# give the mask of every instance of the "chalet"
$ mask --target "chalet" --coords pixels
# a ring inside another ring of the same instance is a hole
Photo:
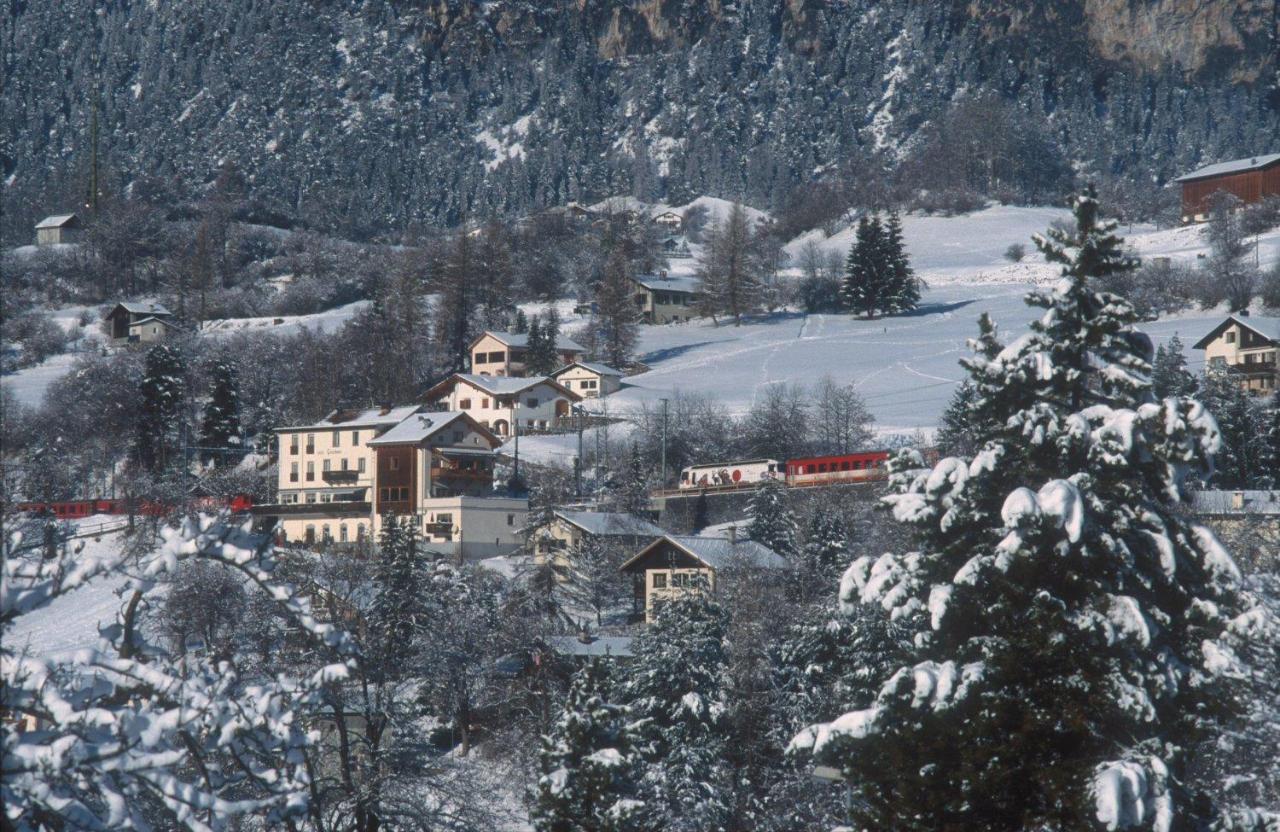
[[[674,211],[667,210],[656,214],[651,219],[653,223],[674,232],[679,232],[683,226],[683,220],[682,216]]]
[[[485,331],[470,346],[472,372],[479,375],[520,377],[524,375],[528,341],[528,334],[496,331]],[[568,338],[558,337],[556,343],[557,360],[562,364],[572,363],[585,353],[585,348]]]
[[[618,512],[555,510],[548,521],[530,533],[530,545],[536,563],[544,563],[551,559],[561,563],[565,554],[590,539],[600,540],[631,551],[665,534],[663,529],[649,521],[631,514]]]
[[[47,216],[35,225],[36,237],[37,246],[55,245],[80,242],[84,227],[76,213]]]
[[[1280,318],[1237,315],[1231,315],[1195,344],[1193,348],[1205,350],[1206,367],[1225,370],[1237,379],[1241,387],[1250,392],[1268,395],[1277,389],[1278,355],[1280,351]]]
[[[635,293],[634,301],[645,322],[651,324],[662,324],[691,320],[696,314],[695,307],[701,291],[700,281],[692,277],[671,277],[664,272],[656,276],[643,276],[632,278]]]
[[[574,391],[583,398],[601,398],[611,394],[621,388],[622,380],[622,372],[600,363],[576,361],[554,372],[550,377],[568,389]]]
[[[1217,192],[1221,191],[1232,194],[1246,204],[1256,203],[1268,197],[1280,197],[1280,152],[1209,165],[1175,179],[1181,186],[1182,192],[1181,218],[1184,223],[1206,221],[1210,198]]]
[[[276,429],[279,454],[278,503],[254,507],[254,514],[274,522],[278,538],[308,543],[355,544],[374,539],[380,531],[382,516],[391,513],[420,518],[423,542],[432,549],[466,560],[513,552],[521,546],[518,534],[527,511],[527,499],[494,495],[494,450],[502,440],[463,412],[423,412],[419,405],[356,411],[336,410],[317,423]]]
[[[729,538],[664,535],[643,548],[621,566],[619,570],[632,576],[634,589],[634,615],[647,623],[652,622],[658,608],[664,601],[692,591],[715,591],[720,574],[727,569],[743,569],[764,574],[786,569],[789,565],[786,560],[772,550],[754,541],[738,539],[731,529]]]
[[[443,410],[464,412],[498,436],[513,435],[517,426],[520,431],[548,429],[570,414],[572,406],[584,397],[548,377],[503,377],[459,373],[451,376],[428,390],[423,396],[429,404]]]
[[[109,335],[114,343],[123,343],[151,342],[163,339],[174,325],[172,313],[160,304],[148,303],[120,302],[104,317],[110,324]]]

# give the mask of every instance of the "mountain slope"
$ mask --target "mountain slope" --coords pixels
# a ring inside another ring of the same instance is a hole
[[[262,210],[359,237],[412,223],[455,223],[465,215],[507,212],[621,192],[678,203],[705,192],[777,206],[791,186],[822,171],[893,164],[957,97],[988,89],[1017,104],[1078,169],[1164,178],[1200,160],[1265,151],[1280,131],[1280,97],[1276,91],[1276,3],[1259,0],[1071,0],[1064,2],[874,0],[716,0],[439,0],[435,2],[195,0],[189,3],[12,0],[0,26],[6,49],[0,116],[11,126],[0,145],[6,199],[5,232],[23,238],[33,215],[83,199],[90,153],[90,112],[100,95],[100,153],[104,187],[117,190],[141,180],[184,196],[230,161],[242,170]]]

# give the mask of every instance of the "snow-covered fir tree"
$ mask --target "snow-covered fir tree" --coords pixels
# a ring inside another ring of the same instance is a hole
[[[947,456],[973,456],[992,434],[1000,418],[991,412],[992,403],[997,399],[996,391],[980,377],[971,376],[961,381],[941,418],[936,443],[941,453]],[[978,318],[979,336],[969,340],[969,346],[977,359],[993,359],[1004,347],[999,341],[996,326],[985,312]],[[970,359],[961,359],[961,365],[968,367]]]
[[[240,404],[236,386],[236,374],[233,366],[227,359],[216,361],[211,370],[212,388],[209,402],[205,406],[201,427],[200,442],[203,457],[224,464],[234,462],[236,455],[227,450],[214,451],[210,449],[228,449],[239,446],[241,439]]]
[[[636,796],[637,761],[629,740],[626,709],[613,702],[615,691],[608,667],[600,660],[592,659],[576,674],[558,719],[549,734],[543,738],[541,757],[542,775],[537,784],[531,819],[536,832],[621,832],[640,828],[634,821],[641,806]]]
[[[1220,432],[1221,446],[1215,458],[1214,471],[1208,481],[1209,486],[1221,488],[1252,488],[1257,486],[1264,471],[1259,467],[1267,445],[1263,419],[1250,394],[1241,387],[1238,380],[1225,370],[1209,368],[1202,379],[1199,398],[1215,418]]]
[[[842,517],[837,511],[820,509],[813,514],[806,529],[803,546],[800,552],[800,572],[806,585],[812,584],[816,587],[829,588],[830,583],[838,578],[848,564],[849,554],[849,531]]]
[[[914,310],[918,305],[920,297],[920,283],[910,265],[908,256],[906,252],[900,215],[895,209],[889,215],[884,225],[884,241],[885,255],[888,261],[891,278],[885,300],[886,311],[893,315]]]
[[[372,649],[367,657],[387,669],[395,668],[397,654],[407,650],[424,623],[426,614],[426,588],[425,565],[420,546],[419,527],[413,516],[404,518],[387,514],[383,519],[372,584],[373,594],[368,616],[369,638]]]
[[[180,461],[184,436],[186,368],[185,361],[177,348],[167,344],[158,344],[147,353],[140,391],[139,415],[133,450],[134,460],[147,471],[160,471]]]
[[[1280,489],[1280,391],[1272,396],[1265,417],[1265,435],[1261,444],[1258,464],[1260,473],[1258,482],[1259,488]]]
[[[596,357],[615,368],[622,369],[630,364],[637,339],[640,320],[640,311],[634,302],[627,261],[622,252],[616,251],[609,259],[605,266],[605,273],[595,291],[595,304],[589,328],[589,340],[593,342]]]
[[[886,300],[892,277],[883,254],[884,247],[883,229],[878,216],[863,215],[858,222],[853,243],[846,259],[844,285],[842,291],[842,298],[846,306],[856,314],[862,314],[869,318],[874,318],[876,314],[886,310]]]
[[[622,473],[615,497],[617,510],[639,516],[643,516],[650,511],[650,470],[640,450],[638,443],[632,442],[628,456],[625,469]]]
[[[630,730],[639,761],[638,796],[643,805],[638,812],[638,828],[685,832],[714,832],[724,829],[730,814],[732,780],[726,761],[726,720],[727,616],[706,592],[692,592],[667,601],[653,622],[633,642],[634,656],[626,671],[621,698],[630,710]]]
[[[788,504],[788,493],[784,479],[764,480],[751,497],[747,511],[751,518],[747,531],[748,538],[766,546],[785,558],[794,559],[799,551],[799,529],[795,514]]]
[[[840,769],[857,794],[856,823],[874,828],[925,829],[1127,828],[1188,829],[1214,820],[1213,796],[1185,779],[1186,747],[1233,716],[1223,691],[1233,676],[1245,672],[1242,647],[1261,630],[1235,564],[1209,528],[1185,520],[1179,505],[1183,482],[1210,469],[1219,440],[1213,419],[1199,403],[1186,398],[1153,403],[1150,390],[1150,341],[1130,328],[1139,317],[1124,299],[1091,290],[1090,279],[1132,267],[1091,191],[1074,202],[1075,224],[1035,239],[1049,261],[1063,264],[1063,281],[1053,290],[1027,296],[1045,314],[994,358],[976,357],[968,363],[992,409],[1007,416],[974,459],[947,457],[923,475],[903,472],[922,461],[909,450],[893,462],[896,493],[887,499],[896,519],[914,528],[918,550],[857,558],[841,581],[841,605],[850,612],[866,605],[913,630],[909,654],[881,684],[872,702],[799,732],[792,749]]]
[[[1152,383],[1153,393],[1158,400],[1171,396],[1194,396],[1198,387],[1195,376],[1186,369],[1186,360],[1181,341],[1175,333],[1167,345],[1163,344],[1157,347],[1152,374]]]

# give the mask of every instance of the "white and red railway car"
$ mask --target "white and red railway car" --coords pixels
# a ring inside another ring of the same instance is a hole
[[[846,482],[854,482],[881,479],[887,476],[886,466],[890,456],[890,451],[868,451],[856,453],[792,459],[787,461],[785,473],[788,484],[794,486]]]
[[[679,489],[752,487],[765,480],[783,477],[785,466],[776,459],[751,460],[690,466],[682,469],[679,485]]]

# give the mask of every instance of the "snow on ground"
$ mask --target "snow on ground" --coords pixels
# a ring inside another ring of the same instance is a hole
[[[318,333],[332,333],[337,331],[349,320],[369,305],[367,301],[358,301],[318,313],[302,315],[288,315],[214,320],[205,322],[201,329],[201,335],[217,337],[243,332],[267,330],[274,334],[296,334],[305,329]]]
[[[602,200],[587,207],[593,211],[618,211],[629,210],[652,217],[670,211],[683,216],[688,209],[697,206],[706,207],[708,224],[722,221],[728,216],[733,204],[731,200],[702,196],[682,205],[672,205],[665,203],[647,203],[630,196],[619,196]],[[766,212],[744,205],[747,216],[753,223],[769,216]]]
[[[68,372],[79,355],[75,353],[64,353],[49,358],[39,364],[19,370],[11,374],[0,377],[0,384],[12,391],[17,401],[22,405],[34,408],[40,405],[49,386]]]
[[[20,617],[11,631],[5,634],[7,647],[18,651],[27,646],[34,655],[57,654],[93,646],[98,642],[98,627],[112,624],[125,603],[119,594],[128,579],[120,574],[98,577],[47,606]],[[72,546],[84,544],[84,557],[102,556],[117,550],[125,541],[123,533],[115,532],[73,541]],[[113,516],[94,515],[71,522],[79,528],[89,529],[121,519]]]

